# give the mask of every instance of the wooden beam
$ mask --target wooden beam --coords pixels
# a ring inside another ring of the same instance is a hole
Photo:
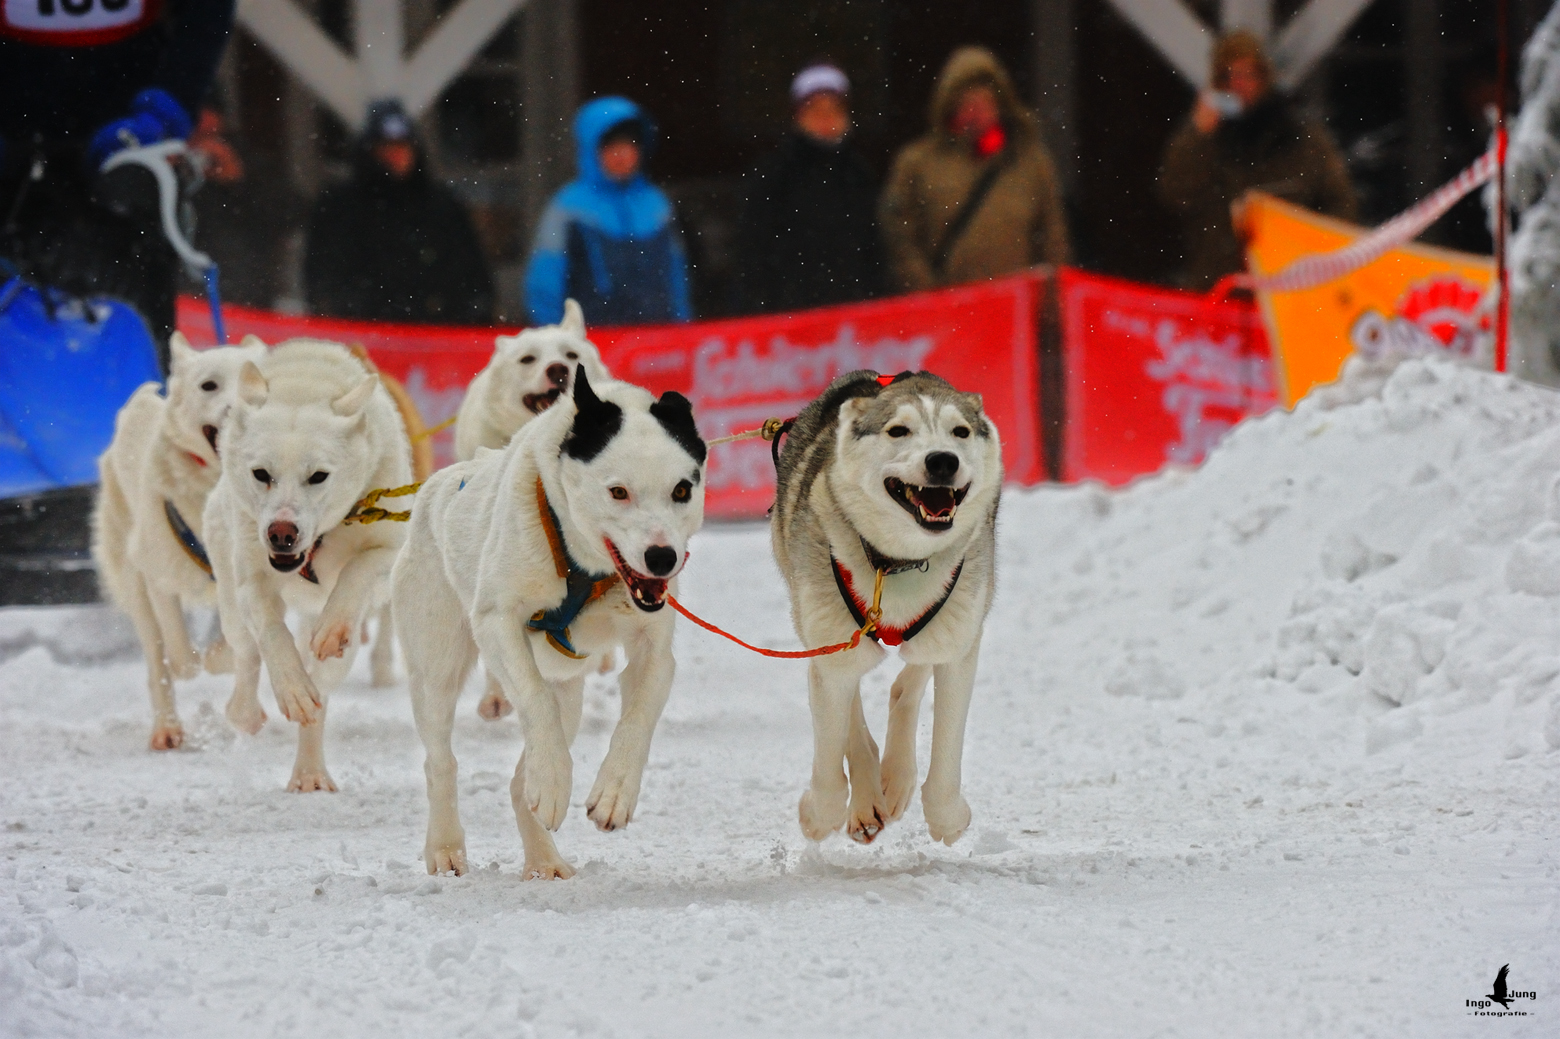
[[[1310,0],[1279,33],[1271,48],[1280,86],[1285,89],[1294,89],[1327,52],[1332,49],[1357,17],[1373,0]],[[1416,99],[1415,103],[1431,103],[1429,99]]]
[[[400,81],[400,96],[409,113],[415,118],[430,105],[508,19],[525,5],[528,0],[462,0],[458,7],[443,16],[404,69]]]
[[[1237,29],[1245,29],[1252,32],[1265,41],[1272,35],[1273,19],[1273,0],[1222,0],[1220,11],[1221,30],[1226,31]]]
[[[315,23],[289,0],[238,0],[237,18],[295,76],[304,83],[349,126],[356,128],[363,118],[366,102],[356,65]]]
[[[355,0],[355,37],[357,53],[357,66],[366,98],[370,101],[401,96],[403,74],[404,32],[400,0]]]

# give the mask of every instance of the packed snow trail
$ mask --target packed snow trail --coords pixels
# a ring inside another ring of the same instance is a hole
[[[596,833],[577,802],[557,839],[580,874],[570,882],[523,882],[507,783],[520,747],[516,723],[478,720],[474,678],[455,730],[472,875],[430,878],[423,871],[424,784],[405,689],[370,690],[365,663],[332,702],[329,757],[340,795],[284,794],[294,734],[276,715],[257,738],[234,736],[220,717],[229,682],[208,676],[180,688],[190,750],[151,754],[143,670],[129,627],[104,608],[0,610],[0,1033],[15,1035],[904,1036],[908,1035],[1541,1036],[1560,1030],[1560,848],[1560,499],[1560,395],[1491,375],[1415,360],[1377,388],[1361,378],[1238,428],[1200,471],[1167,473],[1117,492],[1087,486],[1009,492],[1000,516],[1000,587],[986,635],[964,763],[973,827],[954,849],[930,843],[917,806],[866,849],[837,838],[810,847],[795,824],[811,749],[803,663],[764,660],[683,623],[674,693],[653,747],[637,819],[622,833]],[[764,527],[710,527],[696,542],[681,594],[688,606],[760,645],[796,646]],[[616,717],[615,684],[593,678],[576,755],[576,802],[586,794]],[[1504,963],[1520,1016],[1496,1023],[1470,1016]],[[892,666],[867,678],[867,719],[881,736]]]

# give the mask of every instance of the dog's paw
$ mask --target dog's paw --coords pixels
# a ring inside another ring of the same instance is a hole
[[[347,648],[352,644],[351,640],[354,624],[349,620],[322,620],[311,636],[310,648],[317,660],[323,661],[332,657],[339,658],[343,656]]]
[[[845,790],[821,794],[811,787],[802,797],[799,804],[799,821],[804,835],[810,840],[821,841],[831,833],[838,830],[845,824],[847,815],[847,798]]]
[[[543,827],[552,831],[559,830],[565,818],[572,789],[572,762],[566,750],[561,754],[534,753],[532,748],[527,748],[525,766],[525,790],[529,808]]]
[[[586,803],[587,815],[601,831],[608,832],[623,828],[632,820],[639,793],[639,782],[623,774],[607,775],[610,760],[603,763],[603,768]]]
[[[203,658],[203,665],[207,673],[215,675],[232,673],[234,666],[234,659],[231,647],[224,639],[220,638],[206,648]]]
[[[916,775],[914,758],[904,762],[891,752],[884,756],[881,768],[881,782],[883,797],[884,823],[893,822],[900,818],[908,807],[914,795]]]
[[[284,676],[279,679],[273,677],[273,692],[279,708],[287,720],[301,724],[310,724],[316,721],[322,705],[320,697],[311,680],[300,670],[296,676]]]
[[[490,688],[484,695],[478,705],[477,710],[480,717],[490,721],[496,721],[514,712],[514,707],[501,690]]]
[[[886,824],[880,807],[869,802],[863,805],[852,807],[845,832],[852,841],[864,845],[872,843],[881,832]]]
[[[184,732],[180,723],[176,720],[169,722],[160,722],[155,725],[150,737],[149,744],[150,749],[154,751],[165,751],[179,748],[184,742]]]
[[[267,716],[257,699],[253,696],[243,697],[236,693],[228,701],[224,713],[231,724],[237,729],[250,735],[255,735],[265,723]]]
[[[575,874],[575,869],[560,858],[546,858],[534,859],[527,857],[523,867],[522,880],[559,880],[572,878]]]
[[[962,795],[955,790],[946,795],[931,790],[923,786],[922,793],[923,810],[931,837],[935,840],[951,846],[958,841],[970,824],[971,810]]]
[[[337,786],[324,768],[307,768],[295,767],[287,788],[288,792],[306,793],[311,792],[337,792]]]
[[[463,843],[436,847],[431,845],[425,848],[425,863],[429,874],[434,875],[452,872],[457,875],[465,875],[468,871],[466,851]]]

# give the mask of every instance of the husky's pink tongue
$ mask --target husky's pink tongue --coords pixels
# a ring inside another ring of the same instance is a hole
[[[953,488],[937,487],[924,487],[915,492],[915,497],[924,509],[929,517],[941,517],[953,514],[957,501]]]

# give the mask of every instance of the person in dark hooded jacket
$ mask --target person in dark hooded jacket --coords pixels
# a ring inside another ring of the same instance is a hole
[[[491,324],[494,298],[490,271],[466,210],[450,190],[427,175],[409,119],[397,101],[386,101],[373,104],[357,151],[351,180],[322,190],[309,222],[304,272],[306,290],[313,313],[344,318],[438,324]]]
[[[1353,220],[1357,201],[1342,154],[1324,126],[1298,112],[1289,100],[1273,88],[1273,69],[1261,41],[1251,32],[1237,29],[1219,38],[1211,57],[1211,90],[1200,94],[1190,115],[1167,143],[1159,180],[1159,197],[1180,217],[1186,256],[1181,282],[1187,288],[1206,291],[1223,276],[1245,268],[1244,246],[1237,234],[1231,208],[1247,191],[1258,190],[1339,219]]]
[[[837,67],[820,63],[802,70],[792,82],[793,128],[776,151],[749,175],[747,205],[738,231],[739,305],[744,312],[797,310],[871,298],[882,294],[883,268],[875,212],[878,191],[876,178],[849,140],[848,79]]]
[[[566,297],[578,300],[592,327],[682,322],[691,318],[686,258],[669,198],[644,175],[643,160],[654,147],[655,125],[633,101],[615,96],[596,99],[579,109],[574,125],[579,174],[551,199],[538,225],[524,286],[530,316],[537,325],[560,322]]]

